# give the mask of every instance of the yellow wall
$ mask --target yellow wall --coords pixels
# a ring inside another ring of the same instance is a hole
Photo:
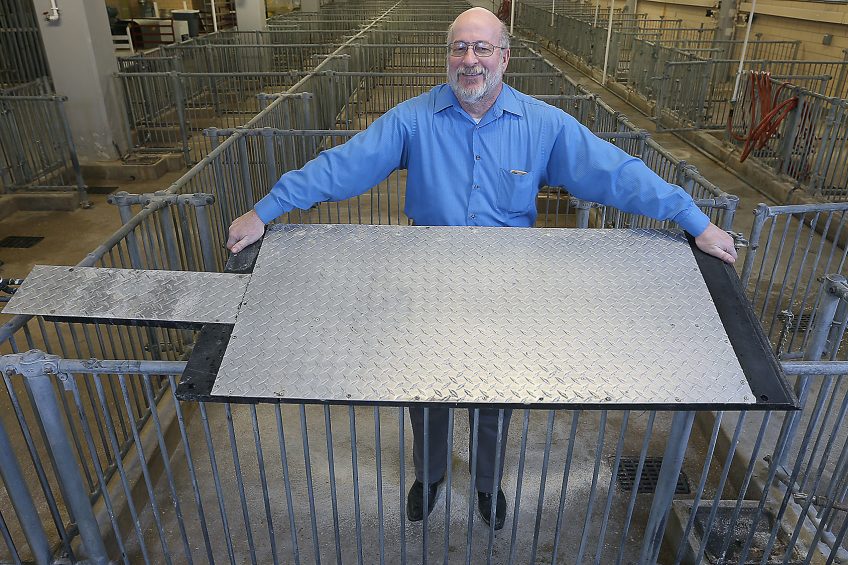
[[[790,0],[758,0],[751,34],[761,33],[764,40],[802,40],[799,57],[806,60],[844,60],[843,49],[848,49],[848,5],[819,2],[810,2]],[[702,22],[706,26],[715,27],[716,20],[705,15],[708,8],[717,13],[717,3],[709,0],[639,0],[636,11],[647,13],[649,18],[663,17],[674,19],[684,19],[684,27],[698,27]],[[740,20],[736,32],[736,39],[744,39],[745,22]],[[750,12],[751,3],[746,1],[740,5],[740,14]],[[824,34],[832,35],[831,46],[822,45]]]

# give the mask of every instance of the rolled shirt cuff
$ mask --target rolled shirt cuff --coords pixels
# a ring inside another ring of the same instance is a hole
[[[687,232],[696,238],[705,231],[710,222],[710,218],[693,203],[692,205],[675,216],[674,221]]]

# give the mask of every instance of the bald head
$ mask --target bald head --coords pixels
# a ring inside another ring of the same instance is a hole
[[[496,36],[498,42],[494,44],[507,48],[509,47],[509,34],[508,29],[504,23],[500,20],[490,11],[481,7],[475,7],[462,12],[454,21],[448,29],[447,40],[447,44],[457,39],[463,38],[454,37],[456,30],[473,30],[478,33]]]

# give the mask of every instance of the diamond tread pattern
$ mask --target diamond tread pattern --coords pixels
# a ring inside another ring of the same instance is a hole
[[[217,273],[78,267],[46,266],[36,265],[3,310],[7,314],[25,314],[57,317],[204,323],[235,323],[238,308],[251,275]]]
[[[529,405],[596,404],[755,403],[753,397],[687,242],[680,236],[661,231],[323,225],[275,225],[267,233],[212,392],[216,396],[338,402],[437,402]]]

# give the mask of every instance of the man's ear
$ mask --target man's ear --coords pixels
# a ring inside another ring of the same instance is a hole
[[[509,49],[503,50],[503,55],[504,71],[507,68],[510,57],[510,51],[512,51],[508,48]]]

